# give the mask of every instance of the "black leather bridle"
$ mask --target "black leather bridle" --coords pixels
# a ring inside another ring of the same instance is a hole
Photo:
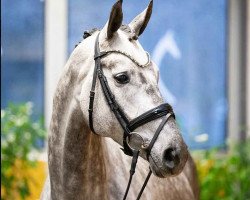
[[[130,138],[134,130],[139,127],[158,118],[163,118],[153,137],[149,144],[145,147],[141,148],[146,152],[147,158],[149,160],[150,153],[152,148],[165,124],[171,116],[175,117],[174,113],[171,106],[166,103],[160,105],[146,112],[132,120],[129,120],[126,115],[117,102],[114,96],[111,91],[106,78],[103,72],[100,61],[103,57],[108,55],[111,53],[118,53],[123,55],[131,59],[134,63],[138,65],[138,63],[132,57],[125,53],[121,51],[116,50],[106,51],[100,51],[99,44],[99,32],[96,39],[95,44],[95,52],[94,56],[95,64],[91,90],[90,92],[89,111],[89,125],[91,130],[95,133],[93,125],[93,108],[95,93],[96,80],[98,76],[104,95],[109,106],[115,115],[121,126],[124,131],[123,140],[123,151],[126,155],[133,156],[130,172],[130,176],[126,191],[123,199],[125,200],[127,196],[135,169],[140,150],[136,150],[131,148],[128,144],[128,138]],[[139,200],[146,185],[152,173],[151,168],[146,178],[137,198]]]

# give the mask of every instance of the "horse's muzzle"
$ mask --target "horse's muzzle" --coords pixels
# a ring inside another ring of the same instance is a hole
[[[163,166],[164,164],[166,168],[167,167],[170,170],[172,170],[180,164],[180,151],[174,148],[169,148],[165,150],[163,154]]]

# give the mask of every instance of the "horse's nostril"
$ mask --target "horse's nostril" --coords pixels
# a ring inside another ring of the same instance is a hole
[[[179,153],[174,149],[172,148],[167,148],[169,149],[165,150],[163,157],[163,161],[166,166],[171,169],[173,169],[175,167],[179,165],[180,161]]]

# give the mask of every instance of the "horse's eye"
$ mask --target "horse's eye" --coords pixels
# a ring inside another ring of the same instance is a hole
[[[114,76],[114,77],[116,81],[117,82],[121,84],[125,84],[129,82],[130,80],[130,79],[127,73],[125,72],[121,72],[123,73],[119,73]]]

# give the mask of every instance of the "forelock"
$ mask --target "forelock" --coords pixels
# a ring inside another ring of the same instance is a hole
[[[131,28],[129,26],[125,24],[124,24],[119,28],[126,33],[131,34],[132,32]]]

